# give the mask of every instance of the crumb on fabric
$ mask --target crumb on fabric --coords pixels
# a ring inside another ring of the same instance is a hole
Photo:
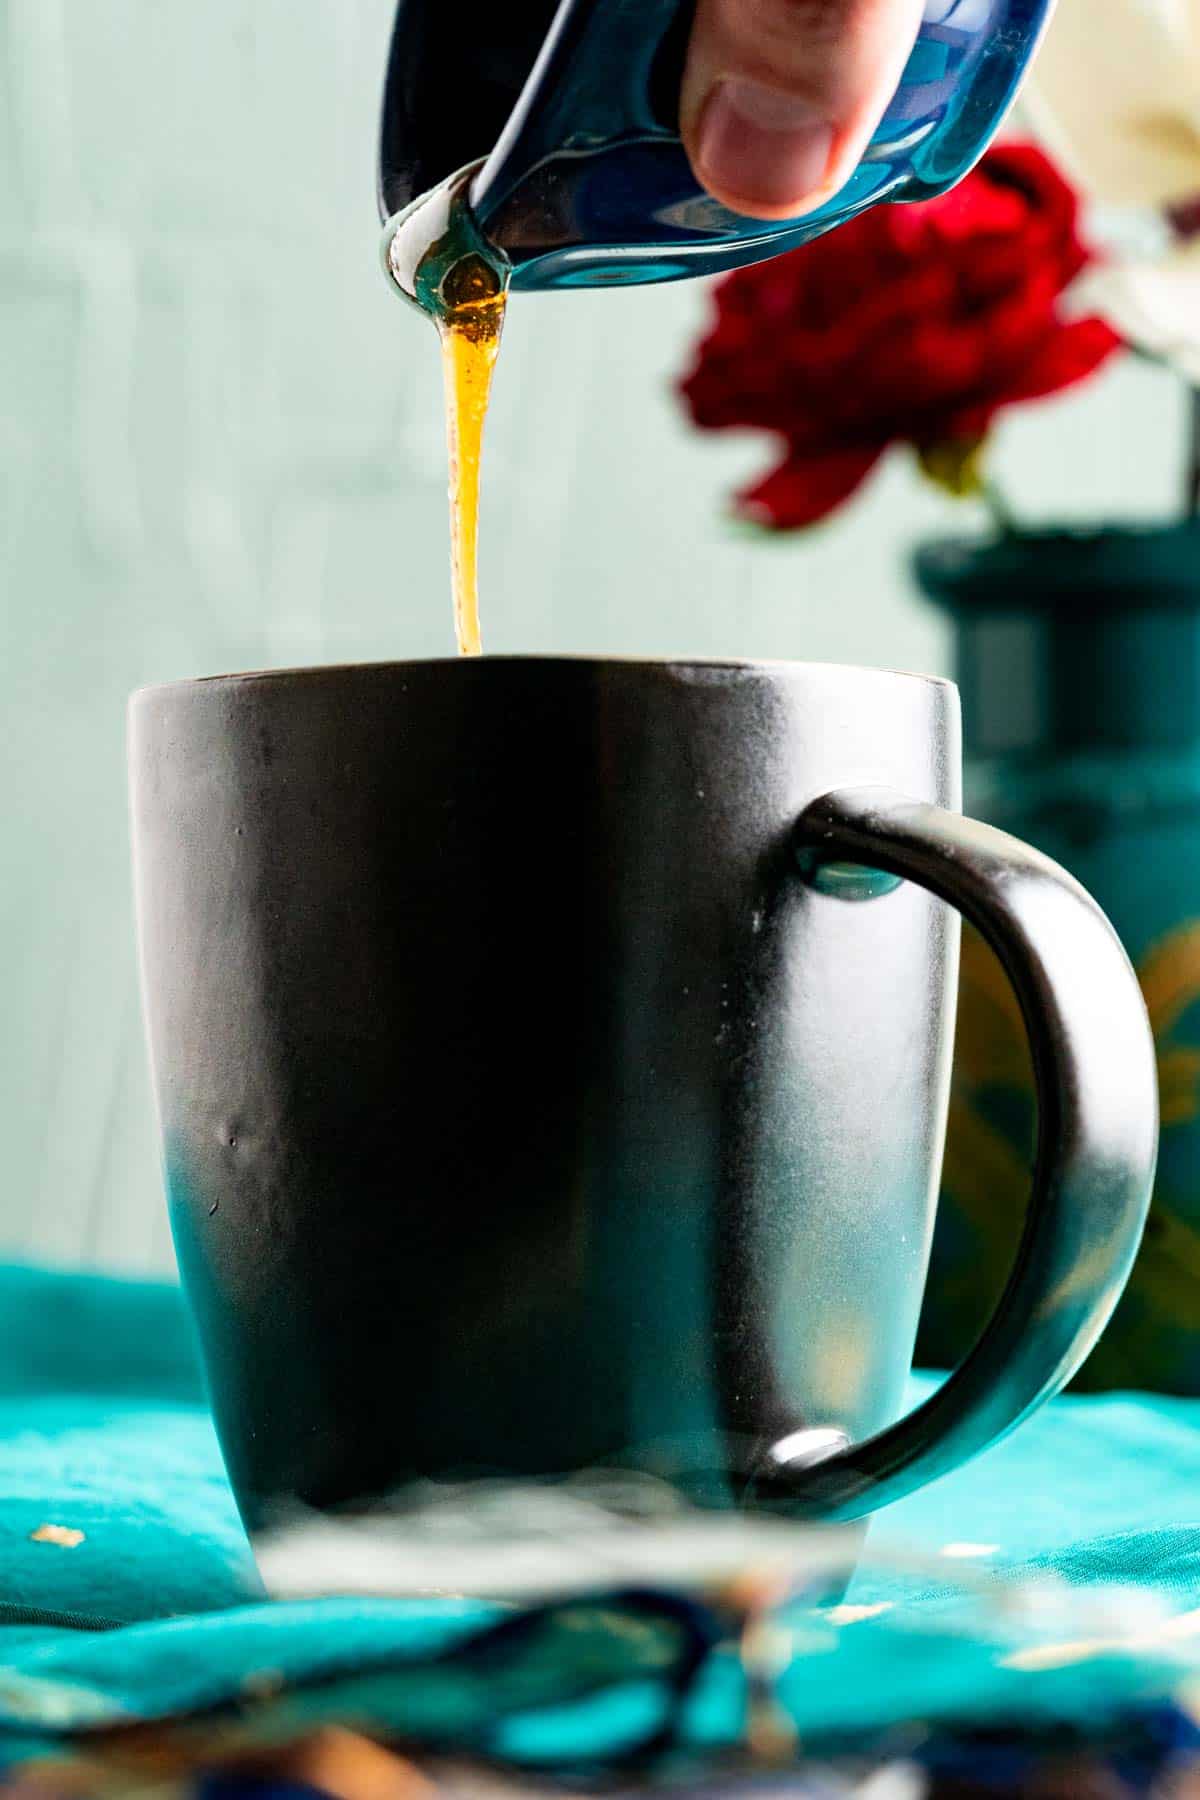
[[[51,1544],[65,1548],[73,1548],[85,1541],[85,1533],[81,1530],[52,1523],[44,1523],[30,1534],[30,1541]]]
[[[831,1607],[826,1615],[829,1622],[841,1626],[872,1620],[894,1609],[894,1602],[884,1601],[868,1604],[841,1604]]]

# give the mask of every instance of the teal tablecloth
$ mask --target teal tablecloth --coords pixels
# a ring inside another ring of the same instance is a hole
[[[473,1604],[335,1600],[271,1604],[262,1596],[219,1462],[179,1294],[166,1287],[0,1269],[0,1764],[42,1737],[184,1714],[259,1692],[355,1694],[357,1714],[414,1735],[451,1736],[501,1752],[577,1752],[580,1731],[598,1742],[646,1697],[608,1672],[581,1686],[591,1708],[511,1716],[514,1697],[538,1701],[538,1680],[498,1658],[455,1660],[497,1616]],[[1081,1725],[1185,1690],[1200,1672],[1200,1401],[1111,1397],[1059,1400],[988,1456],[885,1514],[872,1529],[872,1551],[843,1605],[790,1615],[779,1656],[778,1695],[807,1743],[861,1742],[901,1720],[1062,1720]],[[729,1742],[741,1728],[744,1683],[735,1657],[717,1654],[687,1705],[686,1726],[696,1741]],[[902,1575],[887,1567],[887,1545],[921,1553],[926,1566]],[[45,1524],[84,1534],[73,1546],[34,1537]],[[511,1713],[502,1734],[491,1729],[498,1703]],[[963,1596],[964,1570],[978,1591]]]

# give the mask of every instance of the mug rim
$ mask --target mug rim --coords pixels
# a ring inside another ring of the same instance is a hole
[[[664,671],[721,670],[839,674],[918,684],[957,693],[957,684],[949,678],[919,671],[810,659],[673,656],[593,655],[581,653],[491,653],[480,656],[443,655],[434,657],[302,665],[223,672],[142,685],[131,691],[130,706],[144,698],[194,690],[215,684],[272,683],[300,684],[325,678],[402,672],[439,667],[472,670],[496,664],[587,666],[596,670],[623,668],[652,669]]]

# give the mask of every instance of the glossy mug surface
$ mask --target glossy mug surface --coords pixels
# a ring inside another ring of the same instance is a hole
[[[838,667],[494,658],[232,676],[144,691],[130,706],[133,825],[145,1001],[173,1227],[232,1483],[252,1530],[289,1505],[341,1509],[430,1478],[546,1476],[616,1464],[668,1476],[700,1502],[852,1518],[924,1481],[1000,1436],[1077,1367],[1117,1300],[1145,1217],[1156,1137],[1153,1053],[1135,980],[1104,918],[1067,875],[1011,838],[959,817],[959,702],[946,682]],[[1026,1242],[1004,1299],[973,1353],[933,1400],[898,1423],[925,1279],[951,1063],[957,920],[946,896],[986,931],[1010,970],[1036,1047],[1044,1125]]]

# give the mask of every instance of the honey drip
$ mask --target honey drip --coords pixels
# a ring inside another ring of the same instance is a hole
[[[495,270],[477,254],[467,254],[450,269],[442,283],[441,304],[434,318],[441,338],[447,423],[452,584],[455,624],[459,653],[478,656],[482,648],[479,618],[477,569],[480,474],[483,430],[504,317],[506,297],[505,286]]]

